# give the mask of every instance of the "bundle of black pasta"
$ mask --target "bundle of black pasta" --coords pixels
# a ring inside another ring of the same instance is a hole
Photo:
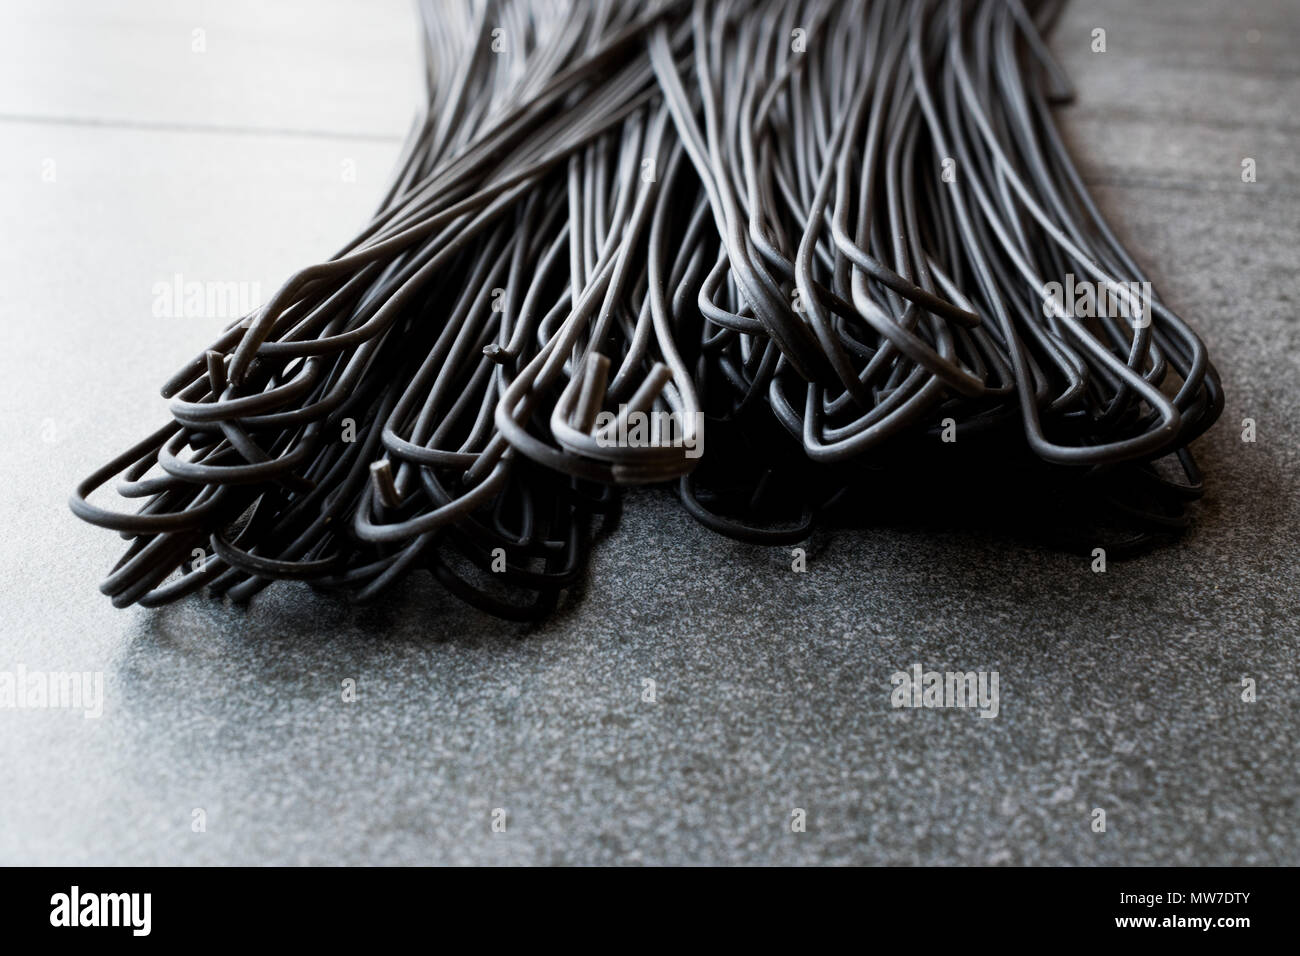
[[[131,540],[103,588],[117,604],[160,604],[204,587],[242,602],[274,580],[300,580],[367,599],[419,566],[460,598],[505,618],[544,616],[582,573],[594,525],[617,507],[619,485],[673,482],[691,515],[726,535],[765,543],[800,541],[820,519],[888,516],[904,499],[945,522],[971,510],[1051,508],[1071,544],[1136,549],[1178,533],[1201,484],[1187,445],[1218,417],[1223,396],[1202,342],[1159,298],[1103,220],[1057,134],[1049,107],[1069,90],[1042,39],[1061,4],[997,0],[598,0],[469,0],[422,4],[429,97],[373,222],[331,260],[305,269],[165,385],[174,421],[92,475],[73,496],[74,512]],[[143,501],[134,515],[90,504],[90,494],[116,477],[118,495]],[[1108,307],[1077,309],[1076,288]]]

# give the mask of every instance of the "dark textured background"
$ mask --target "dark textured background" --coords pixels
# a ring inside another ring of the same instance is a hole
[[[165,416],[155,386],[213,336],[222,322],[151,317],[152,284],[172,277],[260,282],[264,297],[294,268],[328,255],[368,217],[394,157],[418,88],[413,14],[404,2],[299,4],[32,3],[0,13],[0,276],[3,497],[0,501],[0,669],[103,670],[109,699],[100,721],[65,712],[0,711],[0,863],[855,862],[894,863],[1300,863],[1297,645],[1297,402],[1300,215],[1300,7],[1287,0],[1074,3],[1052,41],[1081,92],[1061,120],[1098,199],[1168,301],[1203,333],[1223,375],[1228,400],[1222,423],[1197,446],[1210,493],[1183,544],[1094,575],[1084,560],[973,532],[837,531],[813,539],[806,575],[791,574],[788,553],[736,545],[697,528],[661,493],[631,495],[622,529],[596,549],[589,586],[547,625],[523,631],[472,612],[421,580],[405,586],[386,607],[356,611],[293,586],[273,587],[247,613],[199,598],[160,612],[114,611],[94,589],[122,542],[73,520],[63,503],[74,482]],[[1001,715],[890,709],[890,674],[918,661],[928,668],[1000,671]],[[509,810],[508,832],[489,832],[491,808]],[[788,832],[791,808],[808,810],[808,832]],[[1090,53],[1089,32],[1106,27],[1109,51]],[[1107,809],[1108,832],[1090,832],[1091,808]],[[1258,160],[1258,183],[1239,181],[1245,156]],[[1258,702],[1240,701],[1240,679],[1258,681]],[[190,52],[193,28],[207,29],[208,53]],[[358,681],[359,702],[340,702],[343,679]],[[1258,421],[1257,443],[1239,440],[1244,417]],[[208,811],[207,833],[190,832],[194,807]],[[644,678],[658,682],[658,703],[641,703]]]

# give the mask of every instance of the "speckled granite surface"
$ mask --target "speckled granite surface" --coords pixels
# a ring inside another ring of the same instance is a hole
[[[290,585],[271,589],[247,613],[200,599],[158,612],[113,610],[94,588],[121,543],[72,519],[63,502],[75,480],[163,415],[154,387],[221,323],[151,317],[152,284],[174,275],[259,282],[266,293],[298,263],[327,254],[365,218],[396,151],[416,80],[410,11],[401,3],[358,6],[329,3],[306,37],[233,3],[207,21],[209,52],[201,64],[172,50],[197,25],[157,4],[129,4],[108,23],[92,4],[8,6],[0,41],[0,149],[3,417],[0,668],[104,672],[104,716],[45,710],[0,710],[0,863],[1300,863],[1300,677],[1297,673],[1300,320],[1299,10],[1285,0],[1165,4],[1077,0],[1053,40],[1082,94],[1063,119],[1071,142],[1108,213],[1171,303],[1203,332],[1223,374],[1228,400],[1223,422],[1197,446],[1210,488],[1194,531],[1178,546],[1095,575],[1083,560],[976,533],[860,530],[821,533],[809,544],[807,573],[792,574],[788,554],[733,544],[694,526],[664,494],[633,494],[620,530],[596,548],[590,583],[544,627],[506,627],[413,580],[382,607],[358,611]],[[935,670],[998,671],[1000,714],[891,708],[891,674],[918,663]],[[1108,29],[1108,53],[1088,52],[1094,26]],[[1257,159],[1258,183],[1240,183],[1242,158]],[[807,810],[807,832],[790,832],[792,809]],[[1258,441],[1239,440],[1245,417],[1257,421]],[[1092,832],[1093,808],[1107,811],[1107,832]],[[491,832],[493,809],[506,809],[506,832]],[[1243,676],[1256,681],[1257,701],[1241,700]],[[356,680],[358,700],[342,701],[344,680]]]

